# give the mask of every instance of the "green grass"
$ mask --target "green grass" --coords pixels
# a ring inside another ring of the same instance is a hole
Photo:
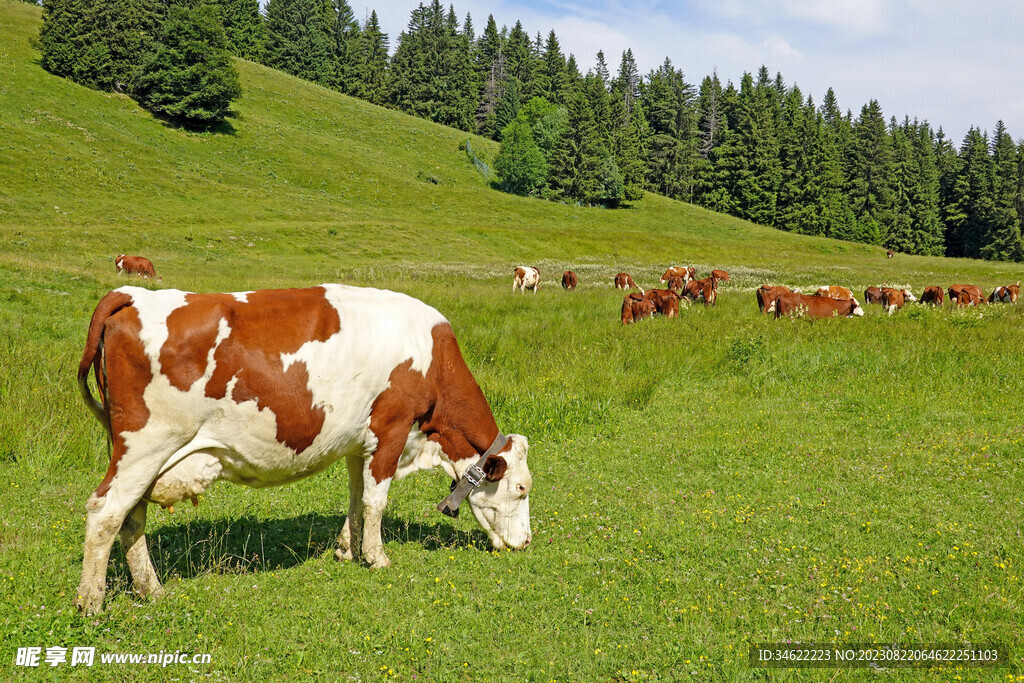
[[[12,664],[18,646],[95,646],[98,652],[210,652],[210,665],[132,669],[138,679],[671,680],[832,679],[837,670],[765,671],[747,667],[750,642],[1001,642],[1013,660],[1000,670],[943,670],[941,677],[986,680],[1024,675],[1020,638],[1022,546],[1021,307],[952,311],[911,306],[889,319],[873,306],[862,320],[777,321],[757,315],[752,289],[766,279],[800,285],[941,284],[975,282],[985,289],[1021,279],[1015,265],[903,256],[888,261],[878,248],[782,233],[654,196],[620,212],[569,207],[504,195],[491,190],[457,148],[466,135],[344,97],[242,61],[244,93],[229,133],[197,135],[166,127],[122,96],[92,92],[42,72],[27,40],[38,30],[38,8],[0,0],[0,547],[0,679],[26,675]],[[393,486],[383,534],[393,568],[378,572],[333,561],[333,541],[344,520],[348,483],[342,467],[285,488],[258,491],[224,484],[174,513],[152,508],[148,526],[152,555],[169,595],[153,605],[133,599],[123,553],[115,545],[105,613],[85,620],[71,607],[81,567],[85,501],[107,469],[103,432],[81,402],[74,376],[92,309],[105,292],[127,281],[114,275],[112,257],[122,252],[147,254],[168,286],[208,291],[303,285],[332,280],[399,289],[426,301],[446,314],[502,428],[531,438],[533,545],[525,552],[491,553],[473,519],[448,520],[433,509],[448,487],[441,472],[418,474]],[[668,264],[729,269],[717,306],[622,328],[609,276],[622,269],[650,287]],[[539,295],[511,295],[511,267],[520,262],[539,265],[545,280]],[[123,681],[125,667],[96,665],[91,669],[57,667],[51,677]],[[846,676],[918,680],[919,672],[851,670]],[[568,266],[580,273],[580,291],[565,293],[554,282]],[[474,147],[493,155],[493,144],[473,138]]]

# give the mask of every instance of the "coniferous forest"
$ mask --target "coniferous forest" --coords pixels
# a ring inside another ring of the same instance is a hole
[[[504,191],[556,201],[613,208],[631,205],[647,190],[784,230],[875,244],[903,253],[1024,261],[1024,141],[1015,142],[1000,120],[991,132],[973,126],[959,144],[924,120],[886,116],[877,100],[844,111],[831,87],[819,101],[763,66],[733,82],[713,73],[691,82],[669,57],[656,69],[641,75],[630,49],[610,65],[602,52],[581,62],[564,52],[554,31],[532,34],[521,24],[498,27],[492,16],[480,27],[437,0],[417,6],[393,47],[373,11],[360,23],[347,0],[269,0],[261,13],[259,0],[43,0],[44,22],[39,42],[44,68],[98,89],[147,89],[132,94],[143,103],[157,101],[168,111],[225,112],[227,101],[239,95],[230,72],[209,94],[188,91],[213,87],[198,75],[208,68],[186,46],[200,41],[364,100],[500,141],[500,150],[491,162]],[[174,53],[195,78],[174,77],[162,91],[155,55]],[[214,9],[224,33],[206,27],[206,8]],[[170,11],[168,6],[181,6],[191,13]],[[215,59],[221,73],[230,67]]]

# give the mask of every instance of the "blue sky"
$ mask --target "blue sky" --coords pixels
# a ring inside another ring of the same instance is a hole
[[[602,49],[613,72],[626,48],[631,47],[643,74],[661,64],[667,55],[694,85],[715,69],[723,81],[738,82],[744,71],[756,72],[763,63],[773,75],[779,71],[789,85],[795,83],[819,104],[829,85],[835,89],[841,107],[858,115],[862,105],[872,98],[879,100],[886,117],[925,119],[959,143],[972,124],[990,132],[1001,118],[1016,141],[1024,138],[1024,0],[461,0],[453,4],[461,22],[468,11],[479,33],[492,13],[499,26],[520,20],[531,35],[556,30],[564,53],[573,52],[584,72],[594,64],[596,52]],[[349,1],[360,21],[370,9],[375,9],[394,46],[419,0],[387,0],[381,3]]]

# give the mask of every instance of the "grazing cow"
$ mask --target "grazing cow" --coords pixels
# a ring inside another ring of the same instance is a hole
[[[853,299],[852,291],[848,288],[839,286],[822,286],[816,291],[815,295],[821,297],[826,297],[839,300],[846,300]]]
[[[894,254],[895,253],[891,250],[887,250],[886,255],[887,253],[887,258],[893,258]]]
[[[944,291],[942,287],[936,286],[929,286],[925,288],[920,300],[922,304],[926,303],[934,305],[942,306],[944,301]]]
[[[314,288],[215,294],[124,287],[106,294],[93,314],[77,378],[86,404],[108,431],[113,453],[106,475],[88,501],[82,578],[75,603],[87,614],[102,609],[109,552],[119,534],[137,593],[157,597],[163,592],[151,561],[144,534],[148,502],[167,506],[196,497],[219,479],[258,488],[296,481],[344,459],[349,473],[349,511],[334,552],[339,560],[360,559],[375,569],[390,565],[381,540],[381,520],[391,483],[417,470],[441,467],[457,484],[441,510],[453,516],[464,497],[495,548],[522,548],[531,542],[528,496],[533,482],[527,466],[528,441],[521,435],[502,436],[483,393],[465,363],[450,324],[438,311],[404,294],[328,283]],[[92,395],[87,381],[92,367],[100,401]]]
[[[774,303],[779,295],[789,293],[794,291],[785,286],[779,285],[774,286],[768,285],[762,285],[756,290],[755,294],[759,308],[762,313],[775,313]]]
[[[670,289],[652,289],[645,292],[644,297],[652,302],[655,308],[655,312],[670,318],[678,317],[679,313],[680,301],[680,295]]]
[[[665,272],[660,280],[660,283],[664,284],[674,277],[679,277],[683,279],[684,284],[689,281],[695,279],[696,271],[694,267],[670,267]]]
[[[569,270],[564,272],[562,279],[562,285],[564,289],[574,291],[577,285],[578,279],[574,271]]]
[[[714,305],[717,297],[717,278],[713,275],[709,277],[699,280],[691,280],[687,284],[681,296],[694,300],[703,299],[705,306]]]
[[[144,257],[121,254],[115,258],[115,266],[117,274],[137,274],[145,278],[154,278],[162,282],[162,278],[158,277],[151,261]]]
[[[990,295],[988,299],[989,303],[1001,302],[1006,303],[1013,303],[1015,304],[1019,295],[1020,281],[1013,285],[996,287]]]
[[[952,306],[963,307],[972,305],[977,306],[986,300],[982,290],[978,287],[974,285],[954,284],[949,287],[948,292],[950,300]]]
[[[644,290],[636,285],[633,279],[628,273],[620,272],[614,276],[614,288],[623,290],[633,288],[635,288],[643,292]]]
[[[623,325],[630,324],[652,316],[655,311],[655,305],[653,301],[645,297],[645,295],[636,293],[630,293],[624,298],[621,311],[621,321]]]
[[[899,289],[884,287],[882,290],[882,307],[887,310],[888,315],[892,315],[895,311],[900,309],[904,306],[905,302],[912,302],[916,300],[909,289]]]
[[[666,285],[667,289],[673,290],[677,290],[681,291],[685,286],[686,282],[682,277],[674,276],[669,278]]]
[[[882,299],[882,287],[871,286],[864,290],[865,304],[881,303]]]
[[[538,268],[527,266],[520,266],[515,268],[514,273],[513,293],[518,288],[520,293],[524,293],[526,288],[532,289],[535,295],[539,287],[540,272]]]
[[[726,271],[722,270],[716,270],[711,270],[711,275],[721,281],[729,281],[730,277]]]
[[[807,317],[814,317],[863,316],[863,310],[855,298],[845,299],[836,299],[814,295],[807,295],[795,293],[779,295],[775,301],[775,317],[778,318],[786,315],[801,314]]]

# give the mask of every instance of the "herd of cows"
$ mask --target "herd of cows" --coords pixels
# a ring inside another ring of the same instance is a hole
[[[620,313],[621,321],[624,326],[655,315],[677,317],[682,303],[701,301],[707,306],[715,305],[719,281],[729,281],[729,274],[722,270],[712,270],[708,277],[697,280],[695,268],[674,266],[667,269],[660,280],[667,288],[645,290],[637,285],[629,273],[621,272],[612,277],[614,287],[621,290],[638,289],[625,296]],[[809,296],[796,288],[765,284],[754,292],[760,312],[778,317],[798,315],[808,317],[862,316],[865,312],[850,289],[842,286],[822,286]],[[943,306],[947,290],[939,286],[927,286],[918,300],[908,288],[880,287],[871,286],[864,291],[864,301],[869,304],[879,303],[890,316],[909,302]],[[947,289],[951,305],[958,307],[976,306],[985,303],[1017,303],[1020,287],[1020,281],[1012,285],[995,287],[987,299],[979,286],[955,283]],[[540,283],[540,271],[537,267],[519,266],[514,269],[513,291],[531,289],[536,293]],[[562,288],[575,291],[579,277],[568,269],[562,276]]]

